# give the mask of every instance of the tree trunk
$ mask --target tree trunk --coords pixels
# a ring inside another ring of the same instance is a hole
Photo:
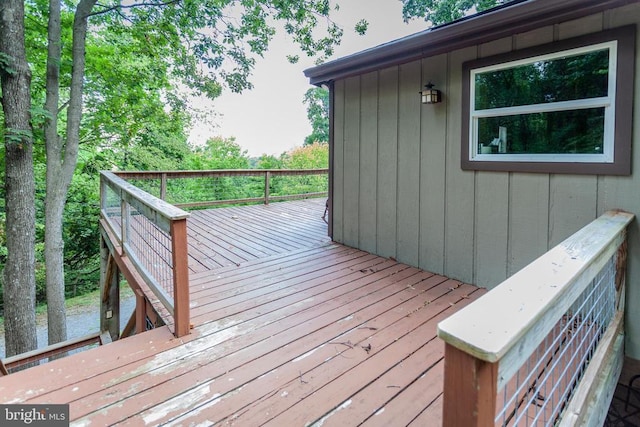
[[[8,252],[4,274],[5,338],[7,356],[13,355],[36,349],[37,345],[35,314],[35,190],[33,164],[32,130],[30,123],[30,87],[31,73],[26,59],[24,33],[24,5],[22,0],[4,0],[0,5],[0,75],[2,90],[2,105],[4,113],[5,165],[6,239]]]
[[[50,116],[45,124],[45,137],[47,166],[46,175],[45,216],[45,246],[44,251],[46,270],[46,283],[48,326],[48,342],[50,345],[67,340],[65,301],[64,270],[63,212],[64,208],[66,191],[63,187],[61,172],[62,166],[62,143],[57,131],[58,117],[61,51],[60,0],[51,0],[49,4],[48,47],[45,109]]]
[[[67,110],[67,120],[66,137],[63,143],[57,132],[57,112],[59,100],[60,27],[60,0],[51,0],[50,5],[48,66],[47,70],[47,94],[46,109],[52,114],[52,118],[46,129],[45,135],[47,150],[47,182],[45,220],[45,254],[47,274],[47,288],[49,343],[52,344],[66,339],[66,316],[64,302],[64,263],[63,216],[69,187],[76,167],[79,147],[79,134],[82,115],[82,95],[85,65],[85,52],[88,17],[97,0],[81,0],[77,7],[74,19],[72,50],[72,73],[69,104]]]

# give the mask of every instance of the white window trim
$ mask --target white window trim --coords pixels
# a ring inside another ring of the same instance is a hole
[[[473,69],[469,73],[469,143],[469,161],[508,162],[583,163],[613,163],[615,154],[614,147],[617,63],[618,41],[614,40],[606,42],[593,44],[579,47],[492,65]],[[583,54],[604,49],[609,49],[608,96],[567,101],[478,110],[475,109],[475,78],[477,74],[515,67],[541,61]],[[604,145],[603,153],[595,154],[478,154],[478,118],[558,111],[568,111],[580,109],[605,107],[605,119],[603,141]]]

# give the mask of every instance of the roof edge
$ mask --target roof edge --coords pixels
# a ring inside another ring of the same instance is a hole
[[[513,4],[509,3],[450,23],[427,30],[304,70],[305,76],[310,79],[310,84],[321,85],[334,80],[377,70],[423,58],[471,46],[531,30],[535,28],[567,21],[597,13],[609,9],[637,2],[637,0],[527,0]],[[497,27],[496,22],[502,23]]]

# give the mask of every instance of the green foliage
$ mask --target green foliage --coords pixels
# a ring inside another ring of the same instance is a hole
[[[294,64],[298,63],[300,59],[299,55],[287,55],[286,57],[289,63]]]
[[[4,211],[4,197],[2,200],[3,205],[0,214],[0,266],[2,266],[6,260],[7,253],[6,242],[6,230],[5,232],[6,215]],[[0,279],[0,283],[2,282]]]
[[[168,193],[175,195],[167,199],[172,203],[217,200],[238,199],[242,198],[255,197],[250,187],[256,187],[257,183],[249,186],[253,179],[245,177],[238,178],[234,177],[219,177],[205,183],[198,179],[191,180],[187,179],[171,183],[173,187],[168,189]],[[207,140],[204,146],[194,147],[189,157],[184,163],[186,169],[197,170],[242,169],[249,169],[250,161],[247,151],[235,142],[235,138],[225,138],[217,136]]]
[[[7,128],[4,133],[4,137],[7,144],[20,144],[27,143],[31,140],[33,135],[31,130],[19,129]]]
[[[361,19],[363,20],[358,21],[355,26],[355,30],[357,34],[362,35],[366,34],[369,24],[367,20]]]
[[[100,216],[99,207],[99,176],[96,170],[84,163],[80,163],[71,185],[65,211],[63,229],[65,244],[65,296],[72,297],[93,290],[99,282],[100,268],[98,255],[99,251],[100,234],[98,225]]]
[[[272,155],[268,155],[264,154],[258,158],[252,167],[258,169],[284,169],[284,164],[285,154],[279,157]]]
[[[309,88],[305,94],[303,101],[307,108],[307,115],[312,127],[312,134],[306,137],[304,143],[306,145],[317,143],[328,143],[329,139],[329,90],[319,87]]]
[[[283,163],[286,169],[320,169],[328,167],[328,144],[316,143],[293,149],[285,155]],[[327,176],[319,175],[311,175],[307,176],[287,176],[272,180],[271,185],[271,193],[275,195],[278,194],[295,194],[326,191],[328,187]]]
[[[98,285],[98,224],[99,212],[98,171],[102,169],[138,170],[181,169],[244,169],[250,166],[248,155],[232,138],[211,138],[204,147],[192,148],[187,145],[187,136],[193,111],[187,101],[189,94],[201,94],[214,99],[225,88],[238,92],[251,88],[249,78],[257,59],[265,53],[279,23],[305,54],[323,59],[330,56],[343,34],[341,29],[328,18],[332,8],[328,0],[230,0],[122,2],[118,0],[106,0],[94,8],[87,38],[79,162],[68,194],[63,228],[64,232],[67,295],[75,295]],[[25,41],[32,74],[32,118],[36,183],[37,238],[36,259],[38,301],[44,297],[44,271],[43,256],[45,159],[43,123],[52,118],[44,113],[46,75],[48,0],[26,0]],[[64,141],[66,129],[66,116],[72,67],[72,29],[76,2],[62,0],[62,55],[60,63],[61,112],[57,119],[58,131]],[[239,192],[237,183],[222,180],[215,196],[231,198]],[[259,159],[259,167],[287,167],[288,156]],[[6,255],[4,240],[4,206],[0,204],[0,271]],[[10,140],[19,143],[26,131],[0,129]],[[11,72],[11,58],[2,56],[0,66],[7,72]],[[366,31],[366,22],[362,21],[356,27],[359,32]],[[289,60],[294,63],[300,58],[290,54]],[[5,160],[0,152],[0,167]]]
[[[314,143],[316,144],[306,145],[302,147],[296,148],[289,152],[287,158],[284,163],[286,169],[313,169],[328,168],[328,158],[329,152],[327,144]]]
[[[133,7],[120,6],[115,0],[98,6],[96,13],[104,13],[104,21],[118,24],[122,27],[128,27],[145,36],[148,41],[148,49],[155,49],[159,46],[169,46],[169,54],[162,60],[172,64],[172,74],[197,93],[212,97],[218,96],[223,85],[237,93],[252,87],[249,78],[257,58],[263,56],[276,31],[275,25],[278,21],[287,33],[305,54],[322,59],[331,56],[343,33],[341,28],[328,18],[331,11],[329,0],[307,0],[285,1],[261,0],[215,0],[164,2],[152,0]],[[111,13],[114,8],[119,9],[119,13]]]
[[[13,59],[12,57],[8,55],[3,52],[0,52],[0,69],[5,73],[11,75],[15,74],[16,70],[12,67]]]
[[[411,19],[418,19],[422,18],[426,21],[430,22],[434,25],[439,25],[447,23],[463,17],[469,13],[474,11],[479,12],[511,0],[401,0],[403,3],[403,18],[406,23]]]
[[[208,139],[205,145],[201,147],[195,147],[188,163],[188,169],[197,170],[232,169],[249,169],[249,159],[247,151],[242,149],[240,145],[235,142],[235,138],[224,138],[219,136]]]
[[[37,128],[35,129],[42,128],[44,125],[45,121],[52,119],[51,115],[48,111],[41,107],[36,105],[32,105],[31,110],[31,123],[32,127]]]

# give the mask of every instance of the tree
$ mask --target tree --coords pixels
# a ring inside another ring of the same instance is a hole
[[[61,302],[64,286],[62,264],[62,215],[78,154],[83,103],[83,86],[85,82],[86,43],[89,17],[100,21],[99,29],[102,25],[120,24],[145,37],[151,50],[156,46],[166,47],[170,55],[158,58],[169,63],[173,77],[198,93],[215,98],[225,85],[237,93],[251,87],[248,77],[252,70],[257,56],[262,56],[275,32],[273,20],[282,22],[285,30],[308,55],[329,56],[343,31],[334,23],[326,18],[325,37],[317,37],[320,20],[328,17],[331,9],[327,0],[253,1],[225,0],[183,1],[179,0],[152,0],[141,3],[124,3],[114,0],[98,5],[96,0],[80,0],[74,10],[72,45],[69,58],[71,75],[61,79],[59,65],[64,63],[60,26],[61,6],[71,6],[58,0],[51,0],[49,8],[46,109],[48,113],[46,131],[47,171],[46,232],[46,253],[48,290],[51,294],[52,328],[63,329],[64,307]],[[5,336],[8,352],[20,352],[35,348],[35,321],[28,320],[33,317],[34,273],[34,196],[30,93],[30,73],[26,58],[24,42],[24,1],[10,0],[1,4],[0,49],[6,157],[5,195],[7,203],[6,222],[7,261],[5,269],[5,306],[21,316],[19,322],[8,321]],[[59,111],[67,108],[63,132],[60,127]],[[65,336],[64,332],[49,330],[54,341]],[[69,96],[61,106],[61,92]]]
[[[72,68],[69,99],[67,110],[65,137],[58,135],[58,114],[60,95],[61,31],[61,0],[49,0],[48,47],[45,109],[49,115],[45,123],[46,169],[45,229],[45,251],[48,327],[48,341],[52,344],[66,340],[66,318],[64,300],[64,263],[63,214],[69,188],[77,162],[82,111],[86,40],[89,15],[97,0],[81,0],[76,8],[73,24],[72,51]]]
[[[328,145],[316,143],[296,148],[289,152],[284,163],[286,168],[291,169],[311,169],[328,168]]]
[[[258,169],[284,169],[284,162],[285,152],[279,157],[274,156],[276,155],[272,155],[262,154],[258,159],[252,159],[253,163],[252,167]]]
[[[321,87],[314,87],[306,91],[303,102],[307,107],[307,116],[312,126],[312,134],[305,138],[304,145],[310,145],[316,143],[328,143],[329,139],[329,91]]]
[[[225,138],[218,136],[208,139],[203,147],[195,147],[189,168],[196,170],[233,169],[249,169],[249,159],[247,150],[243,150],[241,146],[235,142],[235,137]]]
[[[423,19],[430,22],[434,25],[438,25],[453,21],[473,12],[479,12],[490,8],[500,4],[506,3],[512,0],[402,0],[403,4],[403,18],[406,23],[411,19]]]
[[[4,271],[4,299],[11,302],[5,305],[5,330],[6,354],[10,356],[37,348],[35,314],[35,187],[33,167],[33,136],[31,124],[31,102],[30,93],[31,73],[26,57],[24,26],[24,5],[22,0],[5,0],[0,5],[0,73],[4,119],[5,171],[6,231],[7,256]]]
[[[287,169],[319,169],[328,167],[328,158],[329,148],[328,144],[316,143],[295,148],[284,155],[284,167]],[[308,176],[304,175],[302,176],[293,176],[283,177],[276,181],[280,187],[279,191],[283,194],[295,194],[320,191],[327,186],[327,176],[317,175]]]
[[[108,25],[102,19],[87,36],[87,59],[83,97],[83,112],[80,132],[79,159],[64,210],[64,256],[65,294],[67,298],[94,289],[98,285],[99,271],[99,230],[96,226],[99,215],[99,169],[178,169],[189,152],[186,134],[191,112],[184,98],[175,93],[170,80],[170,64],[160,58],[169,57],[165,47],[156,45],[151,50],[146,35],[119,24]],[[47,21],[49,14],[49,0],[30,0],[25,3],[25,42],[28,62],[31,68],[31,93],[33,132],[35,188],[36,200],[35,267],[36,304],[46,302],[46,273],[44,256],[46,177],[44,135],[42,109],[46,97]],[[74,11],[63,4],[61,22],[62,31],[61,94],[58,132],[64,137],[71,71],[71,52]],[[6,261],[7,250],[3,234],[0,238],[0,272]],[[5,223],[4,186],[0,186],[0,222]],[[0,157],[0,182],[4,183],[4,151]],[[3,311],[2,284],[0,280],[0,317]],[[0,109],[0,124],[4,118]]]

